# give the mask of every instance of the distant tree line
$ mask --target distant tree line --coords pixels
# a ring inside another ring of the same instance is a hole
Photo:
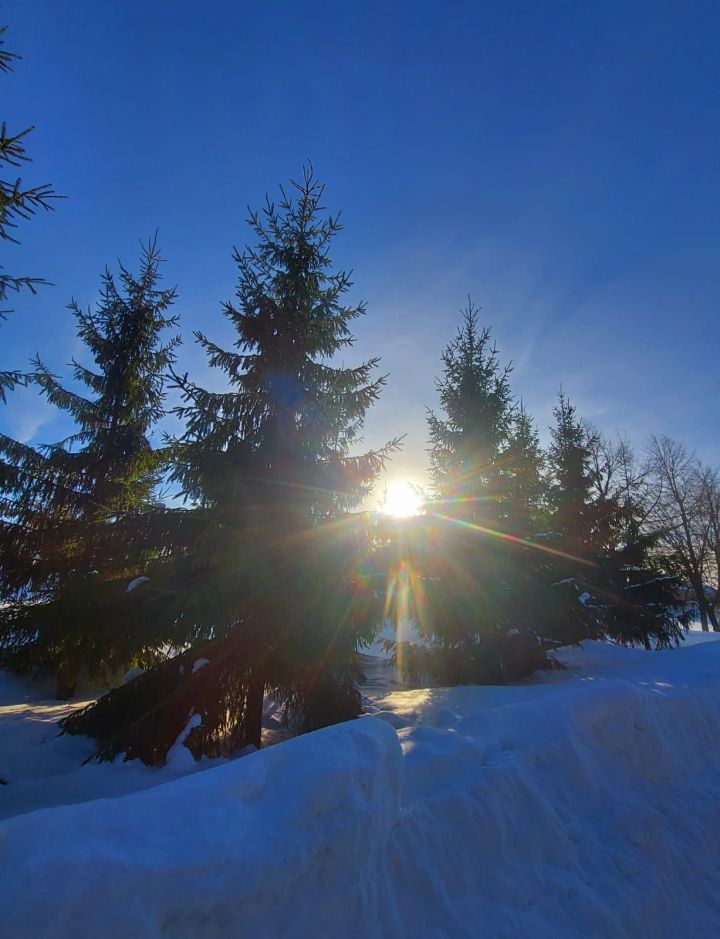
[[[158,764],[184,729],[192,753],[215,755],[262,741],[263,700],[268,693],[283,705],[287,727],[300,733],[360,714],[358,651],[374,640],[387,620],[416,622],[418,641],[393,644],[397,664],[412,680],[451,683],[508,681],[553,664],[552,649],[591,638],[662,648],[678,642],[694,608],[705,626],[718,627],[709,581],[718,584],[720,487],[717,475],[669,439],[653,440],[648,460],[638,462],[626,440],[610,441],[581,420],[564,392],[557,397],[551,447],[544,449],[532,419],[511,389],[510,376],[471,302],[442,358],[438,411],[428,415],[432,485],[422,515],[403,523],[360,510],[401,437],[376,450],[356,453],[363,420],[385,385],[377,357],[349,367],[339,362],[353,343],[352,322],[366,312],[363,304],[347,304],[350,275],[334,269],[329,252],[341,223],[322,207],[323,189],[310,167],[278,199],[248,217],[253,243],[236,254],[237,295],[220,310],[235,332],[227,349],[200,332],[194,337],[221,379],[208,389],[175,369],[178,343],[175,288],[162,287],[160,253],[155,239],[143,246],[138,270],[104,271],[95,308],[69,304],[83,351],[63,379],[36,358],[29,372],[7,371],[0,376],[3,396],[24,381],[73,420],[74,430],[64,441],[36,447],[0,434],[0,665],[18,671],[55,674],[58,698],[72,698],[81,675],[106,683],[135,666],[135,676],[66,720],[64,730],[94,736],[99,759],[124,755]],[[50,187],[25,190],[19,182],[2,183],[1,232],[55,196]],[[159,435],[169,388],[179,394],[177,435]],[[0,159],[21,160],[23,135],[9,136],[3,126]],[[37,279],[5,276],[1,293],[39,284]]]

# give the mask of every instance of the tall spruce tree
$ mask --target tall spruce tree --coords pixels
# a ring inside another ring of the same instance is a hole
[[[355,685],[357,644],[372,635],[379,615],[370,586],[363,580],[362,559],[368,547],[363,520],[348,511],[363,499],[397,441],[360,456],[350,455],[368,408],[377,398],[385,379],[374,376],[377,358],[351,368],[336,363],[337,355],[352,345],[351,322],[364,313],[365,305],[345,306],[343,297],[351,285],[348,273],[332,271],[329,249],[340,228],[339,217],[325,215],[321,203],[323,188],[309,167],[276,204],[268,202],[262,213],[252,212],[248,221],[258,243],[234,255],[240,273],[236,301],[225,304],[224,313],[236,332],[235,349],[226,350],[197,333],[211,365],[225,374],[229,390],[208,392],[183,375],[176,378],[185,402],[177,411],[187,430],[176,442],[174,475],[200,522],[196,542],[150,573],[151,582],[162,579],[166,615],[186,623],[189,650],[114,692],[66,723],[67,731],[91,734],[100,741],[99,757],[121,753],[160,763],[192,714],[193,729],[185,744],[196,754],[214,754],[249,744],[261,746],[263,697],[268,692],[285,705],[286,722],[299,732],[357,716],[361,702]]]
[[[477,309],[470,300],[462,312],[462,323],[455,338],[442,352],[443,374],[436,384],[443,416],[439,417],[432,411],[428,412],[431,470],[436,499],[451,516],[486,525],[497,525],[502,515],[501,500],[502,452],[506,446],[512,422],[512,398],[509,381],[510,366],[501,368],[496,348],[491,344],[491,329],[479,327]]]
[[[165,373],[173,362],[177,337],[163,343],[162,334],[178,320],[167,313],[175,298],[175,289],[160,289],[160,258],[155,241],[143,248],[138,276],[121,266],[118,278],[106,270],[96,309],[82,310],[74,300],[69,307],[77,322],[78,335],[94,361],[92,368],[73,359],[73,379],[89,390],[87,396],[68,388],[37,359],[34,380],[49,402],[72,417],[78,429],[61,443],[37,450],[0,436],[0,482],[2,489],[0,532],[0,576],[5,602],[0,609],[0,662],[13,669],[54,668],[58,675],[58,698],[72,696],[81,666],[97,676],[124,665],[143,650],[142,638],[132,635],[122,597],[128,580],[142,573],[146,553],[132,535],[144,513],[154,506],[165,454],[151,445],[150,436],[163,411]]]
[[[555,426],[551,428],[552,444],[549,453],[549,461],[553,478],[550,494],[553,528],[566,552],[582,557],[592,552],[595,545],[595,514],[591,493],[590,448],[587,431],[577,414],[576,408],[561,389],[554,410]]]
[[[526,538],[535,537],[539,531],[538,527],[547,512],[547,484],[544,473],[546,459],[540,444],[538,432],[522,401],[520,401],[514,411],[506,448],[501,459],[504,479],[505,515],[505,529],[512,534]]]
[[[26,147],[26,139],[34,127],[30,127],[18,132],[9,131],[5,120],[0,125],[0,239],[4,244],[17,243],[15,231],[19,222],[30,219],[39,209],[48,210],[53,208],[53,200],[58,197],[49,183],[25,188],[21,179],[13,174],[30,160]],[[7,272],[4,265],[0,265],[0,321],[10,312],[5,305],[10,294],[26,288],[34,293],[39,285],[47,283],[41,278],[24,275],[14,275]],[[0,370],[0,401],[4,401],[6,393],[24,378],[18,370]],[[0,73],[11,72],[18,55],[4,48],[4,36],[8,27],[0,27]],[[11,178],[7,173],[13,173]]]
[[[396,660],[411,679],[431,679],[444,684],[501,682],[549,664],[544,643],[538,641],[544,616],[553,612],[543,604],[538,577],[538,556],[527,539],[540,506],[542,456],[533,426],[524,408],[514,406],[509,380],[509,367],[502,367],[489,329],[479,329],[476,309],[469,303],[459,333],[442,354],[443,374],[437,384],[443,416],[429,412],[430,456],[436,498],[427,505],[427,516],[418,522],[418,537],[403,539],[394,586],[397,613],[415,619],[425,643],[397,643]]]

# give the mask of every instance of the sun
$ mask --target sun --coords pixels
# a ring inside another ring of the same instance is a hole
[[[419,513],[423,502],[422,495],[409,480],[397,480],[388,484],[381,500],[381,512],[396,517],[410,517]]]

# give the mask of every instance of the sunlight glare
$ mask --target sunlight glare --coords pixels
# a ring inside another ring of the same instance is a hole
[[[419,514],[423,501],[422,497],[409,480],[400,480],[390,483],[387,487],[381,507],[384,513],[396,517],[407,517]]]

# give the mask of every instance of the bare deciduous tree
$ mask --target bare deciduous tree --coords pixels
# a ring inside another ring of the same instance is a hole
[[[607,437],[586,422],[587,444],[590,455],[590,468],[591,490],[594,502],[600,507],[608,507],[599,516],[607,518],[607,533],[608,547],[618,548],[627,535],[632,524],[638,533],[644,526],[653,501],[648,480],[648,468],[638,463],[628,439],[619,435],[613,438]],[[610,509],[615,514],[613,519],[608,516]]]
[[[705,521],[708,543],[708,579],[711,579],[716,591],[716,601],[720,594],[720,473],[715,469],[707,467],[702,467],[699,479],[699,494],[701,511]]]
[[[688,451],[683,444],[664,436],[651,438],[648,457],[648,471],[653,500],[649,518],[652,525],[662,532],[662,540],[671,553],[681,575],[686,578],[699,613],[702,629],[708,631],[710,623],[716,632],[720,629],[714,603],[705,587],[709,581],[717,582],[717,567],[720,556],[720,494],[715,473],[704,468],[694,453]]]

